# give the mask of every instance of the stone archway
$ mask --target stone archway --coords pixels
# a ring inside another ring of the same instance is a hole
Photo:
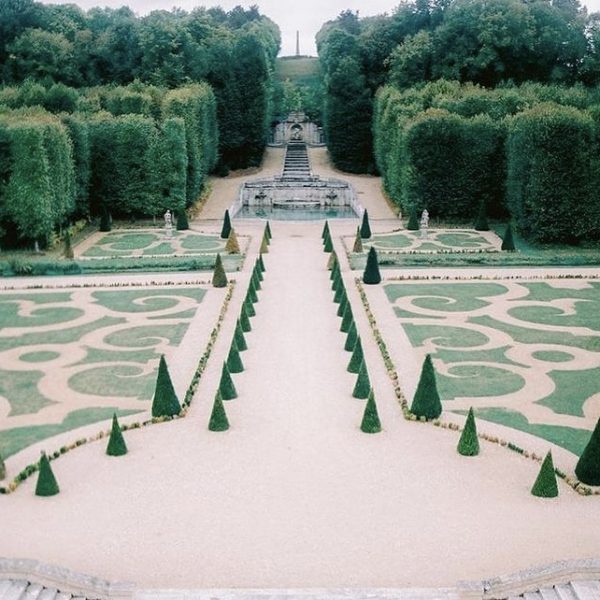
[[[303,126],[298,123],[294,123],[290,128],[288,137],[288,141],[304,141],[304,130]]]

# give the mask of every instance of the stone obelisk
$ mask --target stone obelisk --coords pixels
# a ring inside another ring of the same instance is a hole
[[[297,31],[296,34],[296,57],[299,57],[300,55],[300,44],[299,35],[299,31]]]

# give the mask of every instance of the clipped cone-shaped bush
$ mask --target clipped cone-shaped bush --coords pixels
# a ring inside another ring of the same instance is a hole
[[[226,362],[223,363],[221,378],[218,389],[222,399],[226,401],[231,400],[237,398],[237,392],[232,378]]]
[[[179,231],[189,230],[189,225],[187,213],[185,209],[181,209],[177,211],[176,216],[177,221],[176,224],[176,229]]]
[[[268,240],[265,238],[267,237],[263,235],[260,248],[260,254],[265,254],[269,252],[268,245]]]
[[[324,249],[325,252],[329,253],[333,251],[333,242],[331,236],[329,234],[325,240]]]
[[[269,243],[272,238],[272,234],[269,221],[267,221],[265,228],[265,232],[268,242],[269,240]]]
[[[213,273],[212,282],[213,287],[218,288],[222,288],[227,286],[228,280],[224,268],[220,254],[217,254],[216,260]]]
[[[121,456],[127,454],[127,448],[116,414],[113,414],[112,426],[110,435],[106,450],[106,454],[110,456]]]
[[[110,232],[112,228],[112,220],[109,212],[107,208],[103,206],[100,219],[99,232]]]
[[[0,456],[0,481],[6,478],[6,467],[1,455]]]
[[[342,282],[340,282],[340,284],[337,288],[334,295],[334,303],[340,304],[345,297],[347,301],[347,296],[345,288]],[[342,314],[343,316],[343,311]]]
[[[362,253],[364,250],[362,242],[362,240],[359,227],[357,227],[356,235],[355,240],[353,246],[353,252],[356,253]]]
[[[474,225],[474,229],[478,231],[489,231],[489,224],[487,218],[487,211],[485,201],[482,201],[479,206],[478,213]]]
[[[266,270],[266,269],[263,258],[262,253],[260,253],[259,256],[258,261],[260,268],[263,274]]]
[[[336,276],[336,274],[341,274],[341,270],[339,262],[336,255],[335,261],[333,263],[331,268],[330,279],[333,280]],[[335,254],[335,249],[330,255],[330,257]]]
[[[344,347],[346,351],[353,352],[358,337],[357,330],[354,320],[350,327],[346,340]]]
[[[238,239],[234,228],[232,227],[226,243],[225,250],[228,254],[240,254],[240,248]]]
[[[64,251],[63,253],[65,258],[71,260],[74,258],[74,254],[72,246],[71,237],[68,227],[65,231],[64,246]]]
[[[243,303],[243,307],[245,308],[247,316],[252,317],[256,316],[256,312],[254,306],[254,305],[249,294],[248,292]],[[242,328],[243,327],[245,332],[250,331],[246,329],[245,328],[245,324],[242,324]]]
[[[358,335],[347,369],[347,371],[351,373],[358,374],[361,366],[364,360],[364,356],[361,341]]]
[[[340,328],[340,331],[347,333],[349,332],[351,325],[354,322],[352,310],[349,302],[347,302],[345,311],[344,312]]]
[[[250,300],[250,302],[254,304],[254,303],[258,302],[258,297],[253,278],[252,280],[251,278],[247,293],[247,295]]]
[[[582,482],[589,485],[600,485],[600,418],[585,448],[578,461],[575,469],[575,473],[578,479]]]
[[[439,417],[442,412],[442,406],[436,383],[435,373],[430,355],[428,354],[424,361],[418,385],[413,400],[411,408],[411,412],[418,417],[424,417],[427,419],[433,419]]]
[[[349,301],[348,300],[347,294],[345,288],[341,288],[340,291],[340,299],[337,314],[338,315],[336,316],[343,317],[347,306]]]
[[[239,351],[236,345],[234,337],[231,345],[227,359],[227,366],[230,373],[239,373],[243,372],[244,368]]]
[[[322,236],[323,243],[330,233],[328,221],[326,220],[323,228],[321,238]]]
[[[237,347],[239,351],[246,351],[248,348],[248,346],[241,326],[240,319],[237,319],[234,335]]]
[[[261,282],[264,280],[264,276],[258,259],[257,260],[254,267],[254,271],[259,282]]]
[[[230,216],[228,210],[226,210],[224,216],[222,228],[220,235],[221,239],[228,239],[232,228]]]
[[[415,231],[419,230],[420,226],[418,217],[416,207],[411,207],[409,214],[409,219],[406,227],[408,231],[409,230]]]
[[[39,464],[39,472],[35,491],[35,495],[45,497],[52,496],[58,494],[60,490],[50,464],[50,462],[45,452],[43,452]]]
[[[339,288],[341,281],[342,283],[342,279],[341,270],[340,272],[339,270],[335,272],[333,280],[332,279],[331,289],[335,291]]]
[[[241,308],[239,321],[242,332],[247,333],[251,331],[251,325],[249,317],[248,308],[252,306],[251,302],[247,301],[242,304],[242,308]]]
[[[373,391],[369,390],[368,399],[363,416],[361,424],[361,431],[371,434],[381,432],[381,424],[378,413]]]
[[[359,399],[364,399],[368,398],[371,388],[370,381],[365,361],[363,360],[360,367],[355,385],[353,391],[353,397]]]
[[[378,284],[380,283],[382,278],[380,273],[377,255],[375,248],[371,246],[367,257],[367,261],[363,275],[363,283],[371,285]]]
[[[152,406],[152,417],[174,416],[180,413],[181,407],[173,386],[164,355],[161,355]]]
[[[257,270],[253,269],[251,276],[251,281],[255,291],[257,291],[261,289],[261,285]]]
[[[462,434],[461,434],[457,448],[458,453],[464,456],[475,456],[479,454],[480,448],[473,409],[470,407],[468,414]]]
[[[217,391],[214,401],[208,428],[210,431],[217,432],[225,431],[229,429],[229,423],[223,403],[220,391]]]
[[[516,250],[514,242],[512,227],[511,223],[508,223],[502,241],[501,250],[505,251],[512,252]]]
[[[363,239],[369,239],[372,235],[370,226],[369,222],[368,211],[365,209],[363,213],[361,226],[360,227],[360,237]]]
[[[539,473],[531,490],[531,494],[537,497],[550,498],[557,497],[559,493],[551,451],[548,452],[541,466]]]
[[[335,250],[333,250],[330,254],[327,264],[327,269],[331,271],[335,268],[336,264],[339,268],[339,262]]]

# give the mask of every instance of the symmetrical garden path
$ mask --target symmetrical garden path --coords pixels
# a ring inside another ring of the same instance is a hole
[[[52,463],[62,491],[51,499],[34,497],[35,478],[29,479],[13,494],[0,499],[1,553],[9,557],[30,557],[115,581],[133,581],[143,587],[243,588],[448,586],[460,579],[479,579],[561,559],[595,556],[598,549],[596,523],[600,521],[600,505],[592,498],[583,498],[561,483],[561,497],[547,502],[528,494],[539,466],[496,445],[485,445],[480,457],[468,459],[456,454],[457,433],[405,421],[373,340],[344,258],[344,277],[362,339],[384,431],[370,436],[358,429],[365,402],[350,397],[355,378],[345,371],[349,355],[344,349],[320,239],[321,224],[276,223],[273,227],[274,239],[265,260],[267,270],[243,358],[246,370],[234,378],[240,397],[225,404],[232,428],[222,433],[208,432],[207,425],[222,365],[258,247],[260,224],[239,223],[239,229],[254,236],[249,255],[238,281],[228,315],[187,418],[125,433],[130,453],[120,459],[105,456],[103,442],[88,444]],[[357,221],[331,224],[339,256],[343,254],[339,237],[351,233]]]

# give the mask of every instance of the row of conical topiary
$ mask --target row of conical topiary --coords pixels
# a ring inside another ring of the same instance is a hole
[[[357,379],[352,394],[354,398],[367,400],[360,428],[364,433],[377,433],[381,431],[381,425],[374,394],[371,386],[360,338],[358,334],[356,325],[342,276],[336,253],[332,252],[328,266],[331,270],[332,288],[334,292],[334,302],[338,304],[337,315],[342,318],[340,329],[347,334],[344,346],[345,350],[352,353],[347,369],[349,372],[357,374]]]
[[[265,267],[261,254],[255,265],[246,297],[242,306],[241,315],[237,322],[230,350],[226,361],[223,365],[222,372],[209,423],[209,430],[214,431],[223,431],[230,428],[223,404],[223,400],[230,400],[238,397],[231,374],[242,372],[244,368],[239,352],[248,348],[243,331],[250,331],[249,313],[256,314],[253,307],[258,298],[256,292],[260,287]],[[151,412],[153,418],[176,417],[181,411],[181,406],[172,382],[164,355],[161,354]],[[39,464],[39,473],[35,493],[39,496],[52,496],[59,493],[59,487],[52,470],[48,456],[43,452]],[[113,417],[112,427],[106,451],[109,456],[121,456],[127,453],[127,447],[116,414]],[[4,463],[0,460],[0,468],[4,470]],[[0,480],[6,474],[0,471]]]
[[[244,334],[251,330],[250,317],[256,314],[254,305],[258,300],[257,292],[260,288],[264,277],[265,265],[261,254],[257,260],[253,269],[248,290],[241,309],[240,315],[236,323],[233,337],[226,361],[223,363],[220,381],[214,400],[208,427],[209,431],[220,432],[229,430],[229,423],[223,402],[235,399],[238,395],[232,376],[243,371],[244,367],[240,353],[248,349],[247,343]],[[270,228],[265,230],[265,237],[270,235]]]

